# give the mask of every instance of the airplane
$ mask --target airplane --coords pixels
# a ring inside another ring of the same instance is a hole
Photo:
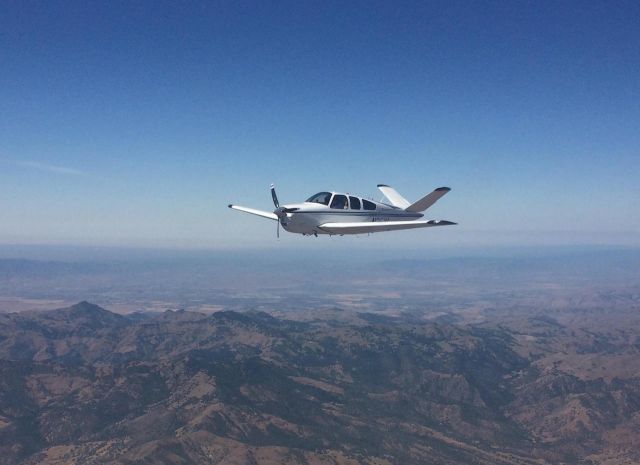
[[[424,216],[421,212],[429,208],[449,191],[449,187],[440,187],[412,204],[390,186],[383,184],[377,186],[390,203],[378,202],[347,193],[331,192],[321,192],[313,195],[302,203],[290,204],[280,206],[273,183],[270,188],[275,210],[271,212],[230,204],[229,208],[277,221],[277,237],[280,225],[288,232],[316,236],[320,234],[341,235],[365,234],[378,232],[440,226],[457,225],[453,222],[444,220],[419,220]]]

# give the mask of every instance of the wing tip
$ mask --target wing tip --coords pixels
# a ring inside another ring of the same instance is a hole
[[[445,191],[447,192],[451,190],[451,188],[449,187],[438,187],[440,188],[436,188],[435,191]],[[383,187],[392,187],[386,184],[378,184],[377,186],[378,188]]]
[[[446,220],[430,220],[426,223],[433,225],[438,226],[457,225],[458,223]]]

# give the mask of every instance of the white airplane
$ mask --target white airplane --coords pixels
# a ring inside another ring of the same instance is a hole
[[[277,233],[278,237],[280,224],[286,231],[306,235],[328,234],[333,235],[358,234],[438,226],[454,225],[458,223],[444,220],[419,220],[424,216],[421,212],[426,210],[449,191],[449,187],[440,187],[414,203],[410,203],[391,187],[383,184],[377,186],[390,203],[377,202],[346,193],[330,192],[321,192],[312,196],[304,202],[280,206],[273,183],[270,191],[276,209],[271,212],[229,204],[229,208],[278,221]]]

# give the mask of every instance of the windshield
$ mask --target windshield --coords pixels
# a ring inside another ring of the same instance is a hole
[[[321,192],[311,196],[308,200],[307,198],[306,202],[315,203],[326,205],[328,205],[331,197],[331,193],[327,192]]]

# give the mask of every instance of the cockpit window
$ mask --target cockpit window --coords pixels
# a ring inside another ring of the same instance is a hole
[[[327,192],[321,192],[311,196],[308,200],[307,198],[306,202],[315,203],[326,205],[329,205],[329,202],[331,198],[331,193]]]
[[[347,198],[345,195],[339,194],[335,194],[332,199],[330,207],[334,209],[348,209],[348,205]]]
[[[359,198],[351,196],[349,196],[350,205],[352,210],[360,210],[361,206],[360,207],[360,202]]]
[[[376,204],[365,199],[362,200],[364,210],[376,210]]]

